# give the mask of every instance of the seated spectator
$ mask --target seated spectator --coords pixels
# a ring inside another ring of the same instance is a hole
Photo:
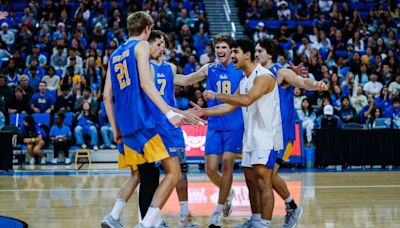
[[[343,125],[339,117],[333,114],[334,112],[333,106],[329,104],[330,105],[326,105],[323,110],[323,115],[319,116],[316,120],[315,127],[317,129],[339,129],[343,128]]]
[[[195,55],[191,54],[188,59],[189,59],[189,62],[184,66],[183,73],[184,75],[188,75],[196,71],[198,67],[198,64],[197,64]]]
[[[385,117],[390,118],[392,119],[394,127],[397,128],[399,128],[400,126],[400,101],[399,97],[394,97],[392,100],[392,106],[387,109],[386,110],[384,114]]]
[[[364,85],[364,90],[368,96],[368,94],[370,94],[376,97],[377,96],[379,95],[381,90],[383,87],[382,83],[381,83],[377,81],[378,79],[379,73],[377,72],[373,72],[369,77],[370,81]]]
[[[76,100],[74,110],[76,111],[74,112],[79,112],[81,109],[82,105],[86,102],[90,104],[90,109],[92,114],[95,115],[97,114],[98,106],[98,102],[94,98],[89,87],[84,87],[82,92],[82,96],[81,96]]]
[[[47,86],[46,82],[40,82],[39,87],[39,93],[34,94],[31,99],[30,104],[32,109],[34,113],[51,113],[51,110],[55,109],[54,108],[55,98],[50,94],[46,91]]]
[[[20,76],[19,80],[19,84],[24,91],[26,96],[30,99],[34,93],[35,92],[33,88],[29,85],[29,78],[28,76],[23,74],[23,75]]]
[[[372,110],[375,106],[375,100],[374,96],[370,94],[369,96],[368,94],[368,104],[362,108],[359,114],[361,123],[365,123],[367,118],[369,117]]]
[[[46,158],[42,152],[42,148],[45,144],[44,137],[45,139],[45,134],[43,130],[35,123],[34,118],[30,115],[24,117],[23,125],[22,125],[20,130],[19,137],[23,144],[25,144],[27,152],[30,157],[30,159],[29,163],[32,165],[36,164],[35,163],[35,156],[38,156],[40,159],[40,164],[46,164]],[[13,138],[13,142],[14,146],[17,143],[18,135],[14,135]]]
[[[301,110],[302,108],[302,103],[304,99],[305,97],[306,99],[306,96],[302,94],[302,90],[299,88],[295,87],[294,90],[294,105],[296,110]]]
[[[312,109],[312,108],[308,99],[306,98],[305,97],[302,101],[301,105],[301,109],[297,111],[298,116],[302,123],[303,128],[306,132],[307,141],[306,146],[309,147],[312,145],[312,131],[314,128],[314,121],[316,120],[316,116]]]
[[[113,134],[111,126],[106,113],[104,102],[102,102],[101,105],[101,109],[99,115],[100,118],[102,118],[102,125],[100,129],[104,144],[99,146],[102,149],[114,149],[117,147],[113,144],[112,143],[114,139],[114,134]]]
[[[296,10],[294,18],[297,20],[309,20],[310,18],[310,11],[307,6],[307,3],[305,1],[301,1],[301,5],[299,9],[297,10]]]
[[[27,56],[26,61],[26,67],[30,67],[31,64],[30,63],[33,58],[36,58],[40,64],[38,65],[42,67],[47,64],[47,57],[44,55],[40,53],[40,46],[36,44],[37,45],[34,45],[32,50],[32,54]]]
[[[48,69],[48,73],[47,75],[43,77],[42,81],[46,82],[47,86],[47,89],[54,98],[57,97],[57,91],[59,87],[60,81],[60,77],[56,75],[55,74],[55,68],[51,66]]]
[[[368,103],[367,97],[361,92],[363,92],[362,85],[358,85],[357,90],[357,91],[356,95],[352,96],[350,101],[351,101],[352,106],[354,107],[357,113],[359,113],[363,107],[367,105]]]
[[[288,7],[288,3],[285,1],[281,1],[277,3],[277,7],[278,7],[277,11],[277,15],[279,20],[290,20],[291,18],[291,12],[289,8]]]
[[[38,75],[39,70],[35,67],[31,67],[28,72],[27,75],[29,78],[29,85],[36,91],[40,90],[39,89],[39,85],[42,80],[42,77]]]
[[[257,30],[254,32],[253,37],[254,42],[255,42],[262,38],[272,38],[271,35],[268,34],[265,28],[265,24],[264,23],[260,21],[257,25]]]
[[[97,125],[97,120],[95,115],[91,112],[91,107],[90,105],[86,100],[81,107],[81,112],[78,116],[78,123],[74,130],[76,142],[76,144],[80,146],[84,149],[88,146],[85,144],[83,136],[86,135],[90,136],[90,144],[93,148],[94,150],[98,150],[98,133],[96,123]]]
[[[25,96],[25,91],[23,90],[21,86],[17,86],[14,91],[14,95],[8,103],[8,112],[9,114],[20,113],[18,114],[25,113],[30,113],[30,104],[29,106],[30,99],[26,94]]]
[[[333,105],[336,110],[340,110],[342,106],[341,99],[343,96],[340,86],[336,85],[334,86],[334,90],[331,96],[331,100]]]
[[[54,157],[52,161],[53,164],[56,164],[60,161],[59,156],[59,152],[63,152],[65,159],[65,164],[69,164],[71,163],[71,159],[69,157],[69,146],[71,138],[71,129],[67,126],[63,124],[63,123],[65,119],[65,115],[63,112],[59,112],[58,114],[57,112],[57,116],[55,119],[55,123],[51,128],[50,132],[50,136],[52,139],[54,147],[53,152],[54,150]]]
[[[377,128],[376,125],[376,120],[383,117],[382,109],[379,107],[376,107],[372,108],[370,115],[367,120],[366,123],[366,128],[368,129],[372,129]]]
[[[350,98],[346,96],[341,98],[341,108],[339,112],[340,114],[341,119],[343,123],[357,122],[357,113],[355,109],[351,106],[349,99]]]
[[[65,84],[61,86],[61,95],[57,97],[55,104],[54,110],[56,113],[60,111],[67,112],[72,112],[74,111],[74,107],[76,100],[75,96],[74,96],[70,90],[70,86]]]
[[[18,70],[15,64],[15,62],[14,58],[10,58],[8,62],[9,63],[5,62],[7,65],[6,69],[3,71],[6,77],[7,86],[14,87],[17,85],[18,85],[20,75]]]
[[[15,37],[13,32],[9,30],[9,27],[7,23],[5,22],[4,21],[1,25],[2,32],[1,30],[0,35],[0,36],[3,42],[4,41],[7,45],[12,46],[15,42]]]
[[[396,76],[394,81],[389,84],[389,88],[388,89],[391,94],[395,96],[396,96],[400,95],[400,74],[399,72]]]
[[[385,84],[381,90],[380,95],[377,97],[375,99],[376,106],[383,108],[381,109],[384,110],[385,110],[390,107],[392,102],[391,101],[390,99],[391,97],[388,90],[388,88]]]
[[[64,69],[67,65],[67,56],[65,52],[64,54],[64,47],[60,45],[58,46],[57,47],[57,52],[53,54],[52,53],[51,60],[51,67],[52,65],[55,69],[55,70],[63,72]]]
[[[0,99],[4,99],[2,100],[7,103],[9,101],[12,96],[13,92],[12,88],[7,85],[6,83],[6,79],[4,75],[0,75]]]
[[[213,50],[211,44],[206,44],[205,49],[205,53],[203,53],[200,57],[200,65],[205,65],[205,64],[210,62],[210,58],[209,57],[212,53],[213,55]]]

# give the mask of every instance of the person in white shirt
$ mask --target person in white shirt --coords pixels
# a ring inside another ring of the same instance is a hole
[[[42,81],[45,81],[47,84],[47,90],[51,91],[55,96],[56,98],[58,88],[59,88],[60,81],[60,77],[56,75],[55,74],[55,68],[52,66],[51,65],[48,69],[48,73],[47,75],[43,77]]]
[[[0,34],[1,38],[7,45],[13,45],[15,41],[15,38],[14,33],[9,30],[8,29],[8,24],[5,22],[4,21],[1,25],[2,32],[1,30]]]
[[[366,96],[361,92],[363,92],[363,88],[362,85],[358,85],[357,90],[357,94],[351,97],[350,102],[351,100],[351,104],[356,110],[358,114],[364,106],[367,105],[368,101]]]
[[[365,91],[367,95],[370,94],[371,94],[376,97],[377,96],[379,95],[381,90],[383,87],[382,83],[378,82],[378,75],[380,75],[376,72],[373,72],[369,77],[370,81],[366,83],[364,87],[364,91]]]
[[[395,96],[400,94],[400,74],[397,74],[395,78],[395,81],[391,82],[389,85],[388,89],[391,94]]]

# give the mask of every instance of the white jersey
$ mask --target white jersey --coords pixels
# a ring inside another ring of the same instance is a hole
[[[248,107],[242,107],[242,110],[244,122],[244,131],[243,144],[245,152],[260,150],[274,150],[278,151],[283,149],[283,142],[282,125],[280,109],[280,101],[277,81],[276,79],[274,89],[269,93],[262,96]],[[266,74],[273,75],[269,70],[258,64],[256,68],[249,77],[244,77],[240,83],[240,94],[247,94],[253,86],[255,78]]]

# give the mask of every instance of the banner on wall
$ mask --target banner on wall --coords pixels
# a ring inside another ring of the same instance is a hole
[[[207,125],[200,126],[184,125],[182,128],[184,135],[186,147],[186,153],[188,158],[192,157],[204,157],[205,153],[204,151],[205,149],[206,135],[207,129]],[[295,126],[296,135],[296,139],[294,143],[293,148],[292,156],[302,156],[301,141],[301,128],[299,123],[296,123]]]

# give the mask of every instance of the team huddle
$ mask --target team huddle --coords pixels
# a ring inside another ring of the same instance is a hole
[[[272,40],[262,38],[255,43],[247,39],[234,40],[228,34],[220,34],[213,38],[218,62],[206,64],[197,71],[189,75],[178,75],[176,66],[163,60],[166,42],[162,31],[152,30],[153,21],[150,15],[143,12],[135,12],[128,17],[127,22],[130,39],[114,51],[110,58],[104,91],[104,101],[108,117],[114,133],[114,139],[119,145],[119,168],[131,168],[131,175],[121,188],[112,211],[101,222],[102,227],[122,227],[119,218],[125,205],[140,182],[139,203],[142,220],[136,227],[168,227],[159,213],[175,187],[177,192],[180,205],[180,213],[177,227],[200,227],[191,214],[188,203],[188,183],[186,173],[188,168],[185,155],[185,145],[181,125],[187,123],[196,125],[203,124],[202,116],[209,116],[205,150],[205,166],[207,175],[210,181],[219,188],[218,202],[209,220],[209,227],[222,227],[221,218],[230,216],[232,209],[232,202],[236,192],[232,187],[234,161],[238,155],[242,154],[242,161],[252,212],[250,219],[236,227],[270,227],[274,204],[274,189],[285,202],[287,213],[282,227],[294,227],[302,214],[302,207],[295,203],[284,181],[277,172],[283,161],[287,161],[290,155],[295,135],[293,91],[294,87],[304,88],[308,90],[327,90],[327,86],[322,82],[317,82],[297,76],[302,72],[301,67],[283,68],[275,63],[278,56],[278,48]],[[186,86],[206,79],[206,91],[202,94],[208,103],[208,108],[202,108],[194,104],[192,109],[185,111],[174,108],[174,85]],[[154,162],[160,161],[165,171],[165,177],[159,182],[160,173]],[[222,159],[222,176],[217,170]]]

